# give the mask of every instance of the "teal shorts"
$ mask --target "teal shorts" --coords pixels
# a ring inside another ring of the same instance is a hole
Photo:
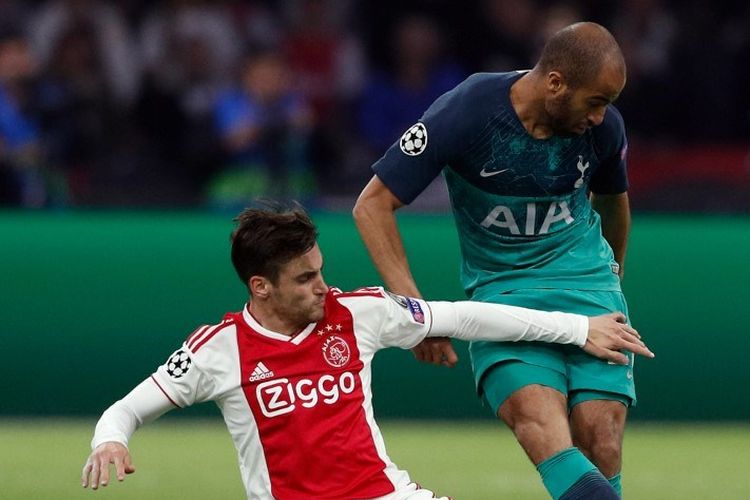
[[[503,402],[515,391],[527,385],[538,384],[553,388],[567,397],[569,408],[585,400],[617,400],[628,406],[634,406],[636,402],[635,387],[633,377],[633,355],[629,353],[630,365],[616,365],[589,355],[578,346],[533,342],[495,342],[477,341],[470,343],[469,350],[478,393],[495,413]],[[562,311],[593,316],[618,311],[628,314],[627,307],[623,294],[618,291],[590,291],[551,289],[524,289],[498,294],[487,301],[548,311]]]

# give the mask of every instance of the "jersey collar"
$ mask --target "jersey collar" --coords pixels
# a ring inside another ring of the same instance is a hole
[[[303,341],[311,334],[317,323],[310,323],[303,329],[291,336],[279,333],[268,329],[262,326],[253,316],[250,312],[247,304],[246,303],[242,313],[245,323],[255,332],[265,337],[279,341],[288,342],[298,345]]]

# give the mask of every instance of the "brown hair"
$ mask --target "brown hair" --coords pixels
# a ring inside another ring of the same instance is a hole
[[[595,80],[605,63],[620,64],[624,71],[625,63],[621,50],[615,39],[607,29],[600,25],[593,23],[584,22],[571,25],[564,28],[556,33],[548,40],[541,53],[537,68],[543,75],[553,71],[559,71],[564,77],[567,84],[571,87],[575,88]]]
[[[297,204],[287,207],[271,202],[260,202],[261,208],[248,208],[241,212],[234,220],[237,224],[231,235],[231,259],[240,280],[246,285],[252,276],[263,276],[275,283],[278,278],[281,267],[288,262],[312,249],[316,242],[318,234],[317,229],[308,215],[301,205]]]

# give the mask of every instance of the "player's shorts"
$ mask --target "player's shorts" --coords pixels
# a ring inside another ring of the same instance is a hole
[[[569,409],[586,400],[613,400],[622,402],[625,406],[635,406],[636,398],[633,376],[633,355],[629,353],[630,365],[616,365],[587,354],[579,346],[534,342],[496,342],[476,341],[470,343],[469,350],[478,393],[495,413],[503,402],[515,391],[527,385],[538,384],[553,388],[567,397]],[[592,291],[549,289],[525,289],[501,293],[489,298],[485,301],[550,311],[561,311],[593,316],[618,311],[628,315],[627,306],[623,294],[618,291]]]

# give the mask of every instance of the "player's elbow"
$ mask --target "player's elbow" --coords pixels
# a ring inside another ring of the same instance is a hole
[[[357,226],[361,227],[370,221],[378,218],[378,214],[388,211],[387,207],[376,197],[365,191],[358,198],[352,210],[352,215]]]

